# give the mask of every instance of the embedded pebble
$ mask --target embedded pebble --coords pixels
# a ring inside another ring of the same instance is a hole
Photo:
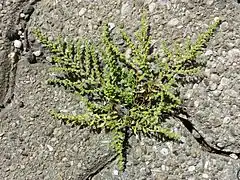
[[[81,9],[78,14],[80,16],[82,16],[86,13],[87,9],[85,8],[81,8]]]
[[[24,13],[20,13],[20,18],[24,19],[25,18],[25,14]]]
[[[240,56],[240,50],[238,49],[234,49],[236,48],[229,50],[228,53],[229,58],[232,58],[233,62],[236,58],[239,58]]]
[[[174,18],[170,20],[167,24],[168,26],[172,27],[178,25],[179,21],[177,18]]]
[[[38,51],[34,51],[33,54],[37,57],[41,56],[42,53],[39,49]]]
[[[162,148],[160,152],[162,153],[160,154],[164,154],[162,155],[166,156],[170,153],[169,152],[168,148]]]
[[[22,42],[19,40],[14,40],[14,47],[20,49],[22,46]]]
[[[211,6],[213,4],[214,0],[207,0],[206,4]]]
[[[203,172],[202,177],[206,179],[209,178],[209,175],[205,173],[204,174]]]
[[[111,31],[115,28],[115,24],[113,23],[108,23],[109,31]]]
[[[220,26],[220,27],[222,31],[226,31],[229,27],[227,26],[229,26],[227,22],[223,22]]]
[[[125,16],[131,13],[131,7],[129,3],[129,0],[128,2],[122,5],[121,11],[121,15],[124,16]]]
[[[118,176],[119,173],[118,170],[114,170],[113,173],[114,176]]]
[[[206,56],[209,56],[213,54],[213,51],[211,50],[207,50],[205,53]]]
[[[152,13],[153,13],[156,7],[156,3],[152,3],[150,4],[149,5],[149,12]]]
[[[194,166],[189,166],[188,169],[188,171],[193,172],[191,171],[195,171],[196,167]]]
[[[238,158],[239,157],[235,154],[233,153],[229,155],[231,158],[237,160]]]
[[[53,147],[47,144],[48,145],[46,145],[49,151],[52,152],[53,151]]]

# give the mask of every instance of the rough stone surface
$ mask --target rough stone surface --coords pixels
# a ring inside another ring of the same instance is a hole
[[[96,0],[63,0],[59,1],[47,0],[5,0],[0,2],[0,124],[0,179],[33,179],[55,180],[59,179],[70,180],[82,180],[91,172],[108,160],[109,155],[114,154],[108,146],[111,136],[103,132],[99,134],[91,134],[88,129],[82,129],[65,125],[49,116],[48,110],[54,108],[63,112],[80,113],[84,107],[74,96],[59,88],[54,88],[46,84],[50,65],[47,60],[48,52],[42,52],[43,56],[35,57],[33,64],[33,53],[39,49],[37,41],[26,42],[26,29],[30,39],[32,28],[39,27],[54,39],[59,34],[71,37],[85,37],[98,38],[101,22],[111,22],[114,26],[113,30],[117,29],[118,25],[123,24],[129,32],[133,32],[138,27],[140,10],[142,6],[149,9],[151,32],[156,47],[160,47],[162,38],[170,43],[188,36],[195,38],[197,34],[205,30],[207,26],[216,17],[223,19],[223,23],[217,32],[208,44],[204,58],[207,62],[204,72],[203,80],[197,83],[184,86],[180,89],[190,120],[203,137],[206,142],[212,146],[231,152],[229,157],[204,151],[193,137],[199,137],[199,133],[193,136],[182,123],[175,119],[171,119],[165,124],[181,135],[181,142],[162,142],[144,137],[140,139],[131,137],[126,171],[122,174],[118,171],[116,160],[109,164],[93,177],[94,180],[113,180],[118,179],[133,180],[148,179],[146,180],[207,179],[232,180],[237,179],[237,173],[240,167],[240,161],[236,154],[240,151],[240,130],[239,126],[240,114],[240,41],[240,6],[236,1],[230,0],[149,0],[145,1],[111,0],[100,1]],[[27,52],[19,52],[20,59],[12,63],[7,56],[14,50],[13,41],[19,39],[18,31],[22,31],[23,45]],[[28,15],[27,19],[23,18],[19,20],[21,13]]]

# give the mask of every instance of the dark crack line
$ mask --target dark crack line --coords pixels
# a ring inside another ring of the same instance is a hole
[[[30,47],[31,48],[28,41],[28,30],[26,27],[28,21],[20,19],[20,13],[22,12],[23,8],[29,6],[27,7],[32,6],[36,4],[42,0],[31,0],[29,1],[25,0],[21,0],[17,2],[12,9],[12,11],[8,14],[5,16],[9,16],[13,17],[10,22],[7,26],[8,28],[6,29],[11,29],[11,27],[19,25],[21,23],[23,23],[24,31],[24,46],[26,51],[29,51]],[[4,108],[8,109],[9,103],[10,105],[14,98],[14,91],[16,84],[16,78],[17,64],[20,58],[21,54],[21,50],[18,50],[16,53],[16,58],[14,62],[10,62],[11,70],[10,68],[7,76],[6,74],[7,80],[7,84],[5,88],[6,89],[1,107],[0,108],[0,113]],[[5,51],[9,54],[10,51],[12,51],[12,46],[8,39],[5,39],[5,45],[6,43],[8,47]],[[8,56],[8,60],[11,61],[11,60]],[[18,15],[18,16],[16,15],[17,13]]]
[[[117,154],[113,154],[112,156],[111,154],[107,161],[102,162],[94,167],[90,169],[94,169],[92,171],[87,174],[84,178],[81,179],[84,180],[90,180],[100,172],[109,164],[113,162],[115,159],[116,161],[117,156],[118,156]]]
[[[225,151],[214,147],[210,145],[206,142],[204,138],[189,120],[188,119],[186,119],[190,117],[187,113],[183,113],[188,117],[186,118],[177,115],[173,115],[173,117],[176,117],[185,127],[192,135],[194,138],[202,148],[204,151],[211,153],[228,157],[230,157],[231,154],[235,154],[239,160],[240,156],[240,153],[238,153],[231,151]],[[102,162],[92,168],[93,170],[87,174],[84,178],[82,178],[80,179],[86,180],[90,180],[106,167],[106,166],[112,162],[117,158],[117,154],[107,156],[109,157],[107,161],[102,160]],[[240,169],[237,173],[237,176],[240,177]],[[198,134],[197,136],[193,134],[194,130]]]
[[[194,138],[200,145],[204,151],[208,151],[207,152],[216,154],[225,156],[230,157],[231,154],[235,154],[238,158],[239,160],[240,156],[240,153],[232,152],[234,151],[225,151],[214,147],[210,145],[206,142],[204,138],[194,126],[188,119],[181,117],[177,115],[173,116],[177,118],[181,121],[181,122],[187,129],[192,135]],[[194,134],[193,136],[193,131],[195,131],[198,135],[200,137],[196,137]]]

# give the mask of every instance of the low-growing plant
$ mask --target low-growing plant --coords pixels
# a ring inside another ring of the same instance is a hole
[[[127,140],[128,134],[153,136],[158,137],[164,137],[172,139],[176,139],[180,136],[170,129],[162,127],[161,122],[165,120],[166,116],[177,108],[183,103],[179,96],[179,82],[188,76],[196,75],[200,68],[197,64],[196,57],[201,54],[206,44],[220,23],[220,20],[216,20],[208,29],[206,32],[200,34],[196,42],[192,43],[190,37],[183,46],[178,45],[172,50],[163,44],[163,50],[165,54],[165,58],[161,58],[157,52],[152,52],[151,37],[147,20],[147,16],[143,15],[141,19],[141,27],[135,34],[135,41],[121,28],[121,35],[124,42],[124,46],[120,48],[114,41],[107,25],[103,27],[102,35],[98,44],[94,43],[90,40],[79,40],[75,41],[71,40],[66,41],[60,36],[56,41],[52,41],[39,30],[33,31],[35,35],[45,47],[49,49],[53,54],[51,61],[54,65],[50,70],[62,75],[48,80],[50,84],[63,86],[75,93],[77,93],[87,107],[85,112],[79,115],[63,114],[53,110],[50,112],[55,118],[63,120],[65,122],[75,124],[84,127],[90,126],[94,130],[100,130],[104,129],[108,132],[112,133],[112,140],[111,145],[118,155],[118,164],[120,170],[124,170],[126,158],[124,154],[127,148],[124,145]]]

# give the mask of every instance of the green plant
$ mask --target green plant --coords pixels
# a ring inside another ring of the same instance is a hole
[[[170,130],[161,126],[161,121],[165,120],[165,115],[170,113],[179,107],[183,103],[178,95],[179,80],[183,79],[184,77],[196,74],[199,70],[198,63],[195,59],[202,51],[205,45],[219,25],[221,20],[215,21],[206,32],[200,34],[195,43],[191,43],[189,38],[184,46],[176,45],[173,51],[164,44],[163,49],[166,56],[165,59],[161,59],[159,54],[151,52],[151,37],[146,16],[143,15],[141,21],[141,27],[135,34],[136,42],[121,28],[121,34],[126,46],[120,49],[114,42],[108,29],[108,25],[104,25],[100,43],[96,45],[89,40],[65,41],[60,37],[55,41],[51,41],[39,30],[33,31],[38,40],[53,53],[52,62],[55,66],[50,70],[64,75],[47,81],[51,84],[64,86],[81,97],[81,101],[85,102],[87,109],[83,114],[76,115],[66,114],[62,114],[52,110],[51,113],[55,118],[84,127],[89,126],[94,130],[99,130],[104,129],[113,134],[112,146],[118,155],[118,166],[123,171],[125,159],[124,152],[125,150],[124,143],[127,139],[128,132],[136,135],[141,133],[148,136],[165,137],[172,139],[177,139],[178,135]],[[131,52],[130,56],[125,54],[126,50]]]

